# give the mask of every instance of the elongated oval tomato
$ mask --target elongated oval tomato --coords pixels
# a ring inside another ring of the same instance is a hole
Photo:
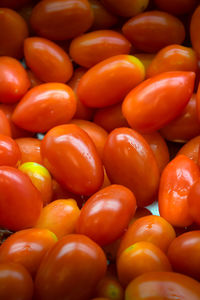
[[[44,258],[40,266],[36,277],[35,288],[37,300],[53,300],[58,299],[79,300],[88,300],[91,296],[93,290],[100,279],[105,275],[106,269],[106,258],[102,249],[94,242],[85,236],[76,234],[78,235],[68,235],[56,243]],[[59,280],[55,280],[55,278],[59,278]]]
[[[87,0],[47,0],[43,1],[40,1],[33,9],[30,22],[32,27],[36,33],[40,36],[44,37],[51,40],[64,40],[73,38],[83,33],[88,30],[91,26],[93,21],[93,14],[90,6]]]
[[[28,66],[41,81],[46,82],[59,82],[64,83],[68,81],[71,77],[73,72],[73,67],[69,57],[65,51],[60,47],[56,44],[46,39],[37,37],[28,37],[24,42],[24,54],[27,66]]]
[[[122,106],[122,111],[130,126],[134,129],[144,133],[152,132],[159,129],[174,119],[180,114],[187,104],[192,96],[194,85],[195,73],[191,72],[185,72],[176,71],[172,72],[165,72],[144,81],[131,91],[126,97]]]
[[[118,239],[123,234],[135,212],[136,208],[136,200],[133,194],[130,190],[123,186],[119,185],[111,185],[99,191],[87,200],[87,201],[81,210],[80,216],[78,220],[76,229],[77,233],[86,235],[100,245],[103,246],[111,243]]]
[[[1,134],[0,135],[0,165],[3,166],[11,166],[15,167],[19,164],[21,157],[21,153],[18,145],[13,139],[8,136]]]
[[[191,19],[190,28],[190,36],[192,44],[193,49],[194,49],[199,57],[200,54],[200,38],[198,34],[198,33],[200,29],[200,6],[198,6],[194,12]]]
[[[20,149],[21,153],[21,164],[25,163],[26,162],[35,162],[39,164],[42,164],[42,160],[40,150],[41,141],[35,138],[30,138],[26,137],[24,138],[20,138],[15,140],[17,143]]]
[[[173,44],[180,44],[184,41],[185,35],[185,30],[183,25],[179,19],[167,13],[159,11],[149,11],[140,14],[132,18],[125,23],[122,30],[126,38],[139,50],[146,52],[156,52],[166,46]]]
[[[106,7],[114,13],[120,16],[127,17],[135,16],[145,10],[148,5],[149,1],[150,0],[134,0],[136,1],[128,0],[119,1],[111,0],[102,0],[102,3],[105,4]]]
[[[132,190],[136,198],[137,204],[139,206],[145,206],[151,203],[155,200],[159,182],[159,171],[157,163],[153,153],[149,145],[141,135],[135,131],[129,128],[120,128],[112,131],[108,137],[104,148],[103,161],[108,176],[112,183],[120,184],[125,186]]]
[[[123,100],[127,93],[144,79],[145,74],[143,65],[136,57],[128,55],[118,55],[107,59],[101,62],[94,66],[84,74],[80,81],[78,86],[77,93],[79,98],[86,106],[98,108],[103,107],[109,106],[117,103]]]
[[[43,159],[45,165],[50,171],[58,182],[59,182],[73,193],[83,195],[90,195],[97,191],[101,186],[103,182],[103,169],[101,161],[94,144],[86,132],[74,124],[68,124],[55,127],[48,132],[42,141],[41,146],[41,151]]]
[[[26,94],[18,104],[15,109],[13,113],[12,118],[13,122],[22,128],[34,132],[45,132],[55,126],[63,124],[69,122],[75,113],[76,109],[76,101],[75,96],[71,88],[65,84],[59,83],[47,83],[35,87],[30,90]]]
[[[170,223],[175,226],[180,227],[184,227],[188,226],[192,224],[193,220],[189,212],[188,197],[191,186],[198,180],[200,174],[198,166],[194,162],[184,155],[178,155],[167,165],[162,174],[160,183],[159,192],[159,199],[158,199],[160,215],[166,219]]]
[[[116,55],[125,54],[129,54],[131,46],[130,42],[121,34],[117,32],[110,30],[100,30],[87,33],[76,38],[70,43],[69,53],[73,60],[80,65],[84,67],[89,68],[102,61],[108,58]]]
[[[42,202],[41,197],[37,189],[33,185],[29,177],[20,171],[12,167],[2,166],[0,168],[0,226],[15,231],[23,229],[34,226],[40,214],[42,207]]]

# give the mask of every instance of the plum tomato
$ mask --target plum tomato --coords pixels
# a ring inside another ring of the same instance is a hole
[[[149,0],[133,0],[135,1],[129,0],[118,1],[114,0],[101,0],[102,3],[112,12],[117,15],[125,17],[131,17],[137,15],[142,12],[146,9],[149,3]]]
[[[15,140],[18,145],[21,152],[21,164],[28,162],[34,162],[40,164],[42,164],[42,161],[40,149],[41,141],[35,138],[26,137],[24,138],[19,138]]]
[[[11,137],[4,135],[0,134],[0,166],[11,166],[16,167],[20,162],[21,157],[21,153],[18,145]]]

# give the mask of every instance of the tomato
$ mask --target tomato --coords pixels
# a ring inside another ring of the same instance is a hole
[[[1,30],[0,35],[0,55],[3,56],[11,56],[20,59],[23,57],[23,44],[24,40],[28,35],[28,28],[26,23],[24,19],[16,12],[15,11],[8,8],[0,8],[0,26]]]
[[[195,50],[198,56],[200,56],[200,38],[198,34],[198,33],[200,29],[200,6],[198,6],[194,12],[191,19],[190,28],[190,37],[193,49]]]
[[[140,14],[130,19],[123,25],[122,29],[123,33],[128,40],[139,50],[146,52],[153,53],[158,51],[164,47],[173,44],[182,44],[185,38],[185,30],[183,25],[179,19],[167,13],[159,11],[149,11]]]
[[[94,122],[104,128],[106,131],[111,132],[113,129],[123,127],[128,127],[128,124],[126,120],[122,114],[121,103],[117,104],[116,104],[109,107],[103,108],[96,110],[95,114],[94,115]]]
[[[1,109],[0,111],[0,134],[8,136],[11,136],[11,128],[8,120],[5,114]]]
[[[31,180],[33,184],[39,191],[40,192],[43,203],[44,206],[48,204],[52,199],[53,190],[52,189],[52,181],[51,176],[47,169],[43,166],[34,162],[28,162],[24,163],[19,166],[19,170],[28,175]]]
[[[142,64],[136,57],[128,55],[119,55],[106,59],[91,68],[84,74],[80,80],[77,91],[79,99],[87,106],[97,108],[109,106],[117,103],[123,100],[127,93],[144,79],[144,68]]]
[[[71,199],[60,199],[52,202],[42,209],[42,211],[36,225],[37,228],[43,228],[48,229],[54,233],[57,237],[59,239],[63,237],[68,234],[74,233],[75,231],[75,226],[77,222],[78,218],[80,214],[80,211],[75,200]]]
[[[185,107],[191,98],[194,86],[195,74],[192,72],[187,72],[175,71],[173,72],[165,72],[146,80],[140,84],[129,93],[123,101],[122,112],[131,127],[141,132],[146,133],[152,132],[159,129],[177,117]]]
[[[151,243],[147,242],[139,242],[132,245],[123,251],[119,257],[117,261],[118,278],[123,286],[127,286],[129,283],[131,281],[140,275],[148,272],[159,271],[171,271],[171,266],[167,257],[158,247]]]
[[[85,195],[90,195],[99,190],[103,182],[103,166],[94,144],[86,132],[74,124],[68,124],[55,127],[48,132],[42,141],[41,146],[41,150],[44,164],[49,170],[57,181],[60,183],[70,191],[76,194]]]
[[[143,64],[145,68],[145,70],[146,72],[148,68],[155,56],[155,54],[147,53],[134,53],[134,56],[138,58]]]
[[[30,275],[24,267],[18,264],[5,263],[1,263],[3,264],[0,264],[0,299],[13,300],[31,300],[33,295],[33,282]]]
[[[200,84],[199,84],[196,97],[197,112],[199,123],[200,121]]]
[[[65,51],[60,47],[56,44],[46,39],[37,37],[28,37],[24,42],[24,52],[25,60],[27,65],[41,81],[46,82],[57,82],[64,83],[68,81],[71,77],[73,72],[73,67],[69,57]]]
[[[200,209],[200,204],[199,200],[200,194],[200,177],[193,185],[190,190],[189,197],[188,195],[188,200],[189,210],[190,214],[195,222],[198,224],[200,224],[200,213],[199,215]]]
[[[44,258],[40,266],[37,274],[35,283],[36,299],[49,300],[61,299],[76,300],[87,300],[91,295],[99,280],[105,275],[106,269],[106,258],[101,248],[94,242],[87,237],[82,235],[67,235],[55,244],[55,245]],[[55,280],[55,278],[59,278],[59,280]]]
[[[88,30],[91,26],[93,22],[94,17],[90,6],[87,0],[46,0],[44,1],[40,1],[33,9],[30,22],[33,29],[38,35],[46,38],[52,40],[64,40],[73,38],[83,33]]]
[[[83,234],[89,237],[97,243],[102,246],[109,244],[113,242],[122,236],[136,210],[136,200],[133,193],[130,190],[123,186],[117,185],[111,185],[103,189],[102,189],[88,199],[84,206],[82,207],[79,219],[78,220],[76,228],[76,233]]]
[[[93,141],[97,149],[99,155],[102,159],[103,152],[103,150],[108,134],[103,128],[95,124],[95,123],[84,120],[78,119],[73,119],[70,123],[78,126],[86,132],[90,137]]]
[[[170,272],[150,272],[142,275],[138,277],[130,283],[126,289],[125,296],[125,300],[131,300],[135,299],[140,300],[148,300],[161,299],[172,300],[177,299],[186,300],[190,299],[191,300],[200,300],[200,284],[195,280],[187,276],[181,274]]]
[[[125,186],[132,190],[136,197],[138,207],[139,206],[146,206],[152,203],[155,199],[157,192],[159,181],[159,169],[154,155],[149,145],[141,135],[135,131],[129,128],[120,128],[112,131],[108,137],[104,148],[103,161],[107,174],[112,183],[120,184]]]
[[[130,225],[127,231],[122,238],[118,252],[118,257],[122,252],[122,251],[129,247],[137,242],[139,242],[144,241],[153,243],[156,246],[160,248],[163,252],[167,251],[169,246],[175,237],[175,232],[171,224],[170,224],[163,218],[159,216],[150,215],[138,219],[134,223]]]
[[[30,274],[34,277],[45,253],[57,242],[56,236],[52,232],[48,231],[50,230],[33,228],[31,229],[22,230],[13,234],[8,238],[6,240],[0,247],[0,263],[10,262],[14,263],[18,263],[24,266],[28,270]]]
[[[121,285],[115,276],[107,275],[105,277],[100,280],[96,288],[95,295],[99,297],[106,297],[104,298],[99,298],[102,299],[121,300],[124,300],[124,291]],[[99,299],[98,297],[97,299]]]
[[[41,197],[37,189],[33,185],[29,177],[20,171],[12,167],[5,166],[1,166],[0,169],[0,226],[15,231],[23,229],[34,226],[40,214],[42,207],[42,202]]]
[[[163,172],[161,176],[159,191],[159,199],[158,197],[159,209],[160,215],[173,225],[179,227],[184,227],[188,226],[192,224],[193,220],[189,213],[188,197],[191,186],[197,181],[200,175],[198,166],[194,162],[184,155],[178,155],[167,165]]]
[[[10,104],[18,102],[24,95],[27,91],[30,86],[30,82],[27,74],[25,69],[23,67],[20,62],[13,58],[9,57],[3,57],[5,56],[1,57],[0,58],[0,67],[1,71],[0,76],[0,94],[1,102],[3,103]]]
[[[21,165],[22,163],[31,162],[35,162],[39,164],[42,164],[42,160],[40,150],[41,141],[35,138],[30,138],[26,137],[24,138],[19,138],[15,140],[17,143],[20,149],[21,153]]]
[[[182,14],[186,14],[192,11],[197,3],[197,0],[159,0],[155,0],[155,2],[157,6],[160,10],[165,11],[169,13],[177,15]]]
[[[65,84],[59,83],[47,83],[35,87],[28,91],[26,94],[18,104],[13,112],[12,119],[15,124],[24,129],[34,132],[45,132],[57,125],[60,125],[69,122],[75,113],[76,109],[76,101],[75,96],[71,88]]]
[[[80,65],[84,67],[89,68],[102,61],[108,58],[116,55],[125,54],[129,54],[131,46],[130,42],[121,34],[115,31],[109,30],[99,30],[84,34],[72,40],[69,51],[70,55],[75,62]]]
[[[110,0],[102,0],[102,3],[105,4],[106,7],[114,13],[120,16],[126,17],[130,17],[138,14],[145,10],[147,8],[149,1],[150,0],[137,0],[133,1],[129,0],[120,1]]]
[[[190,140],[184,145],[183,146],[178,153],[186,156],[191,159],[196,163],[198,163],[199,152],[200,142],[200,136],[197,136]]]
[[[32,1],[33,0],[1,0],[1,7],[3,7],[15,9],[20,7]]]
[[[92,27],[93,30],[107,29],[113,26],[118,22],[118,18],[114,15],[102,5],[102,3],[97,0],[89,0],[94,16],[94,19]]]
[[[11,138],[8,136],[0,134],[0,165],[3,166],[11,166],[15,167],[19,164],[21,157],[21,153],[19,147],[15,141]]]
[[[197,56],[193,49],[191,48],[178,45],[171,45],[166,47],[165,47],[158,52],[150,64],[147,70],[147,77],[151,77],[161,73],[163,72],[172,71],[191,71],[196,72],[197,70]]]

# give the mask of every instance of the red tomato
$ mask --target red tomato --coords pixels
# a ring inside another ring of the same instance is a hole
[[[197,181],[200,175],[198,166],[194,162],[184,155],[179,155],[171,161],[166,167],[163,172],[161,176],[159,191],[159,197],[158,199],[160,215],[173,225],[179,227],[184,227],[188,226],[192,224],[193,220],[189,212],[188,197],[190,190],[191,186]]]
[[[144,68],[142,64],[136,57],[128,55],[118,55],[107,59],[101,62],[94,66],[84,74],[79,83],[77,91],[79,99],[87,106],[97,108],[109,106],[117,103],[123,100],[129,91],[141,82],[144,78]]]
[[[15,124],[24,129],[34,132],[45,132],[57,125],[60,125],[69,122],[74,115],[76,110],[76,101],[75,96],[71,88],[65,84],[59,83],[47,83],[35,87],[30,90],[26,94],[18,104],[13,112],[12,119]]]
[[[85,195],[90,195],[99,190],[103,182],[103,166],[94,144],[86,132],[74,124],[64,125],[55,127],[48,132],[42,141],[41,146],[42,155],[45,166],[46,166],[58,182],[60,183],[70,191],[76,194]]]
[[[110,275],[106,275],[105,277],[100,280],[95,290],[95,295],[98,297],[106,297],[104,298],[95,298],[98,299],[105,299],[120,300],[124,300],[124,291],[120,283],[119,282],[115,277]]]
[[[128,0],[119,1],[111,0],[102,0],[103,4],[116,14],[120,16],[126,17],[130,17],[138,14],[145,10],[147,8],[149,1],[150,0],[134,0],[136,1]]]
[[[88,300],[97,284],[100,279],[105,275],[106,269],[106,258],[101,248],[94,242],[87,237],[82,235],[67,235],[55,244],[55,245],[44,258],[37,273],[35,284],[36,298],[38,300],[53,300],[58,299],[79,300]],[[55,278],[59,278],[59,280],[55,280]]]
[[[46,38],[52,40],[64,40],[73,38],[83,33],[88,30],[91,26],[93,22],[94,17],[90,6],[87,0],[46,0],[44,1],[40,1],[33,9],[30,22],[33,29],[38,35]]]
[[[7,136],[0,134],[0,165],[3,166],[11,166],[15,167],[19,164],[21,157],[21,153],[19,147],[15,141],[11,138],[8,136]]]
[[[11,56],[20,59],[23,57],[23,44],[24,40],[28,35],[28,28],[26,23],[24,19],[16,12],[15,11],[8,8],[4,8],[0,8],[0,26],[1,30],[0,35],[0,55],[3,56]]]
[[[197,4],[197,0],[160,0],[154,0],[156,4],[159,9],[167,12],[173,14],[177,15],[182,14],[186,14],[193,10],[196,4]]]
[[[200,194],[200,177],[193,185],[190,190],[189,197],[188,195],[188,200],[189,210],[190,214],[195,222],[200,225],[200,200],[199,202]]]
[[[125,54],[129,54],[131,46],[130,42],[121,34],[117,32],[109,30],[99,30],[97,31],[90,32],[76,38],[71,42],[69,51],[70,55],[75,62],[84,67],[89,68],[102,61],[108,58],[116,55]]]
[[[33,0],[1,0],[1,7],[12,8],[12,9],[16,9],[32,1]]]
[[[8,136],[11,136],[11,128],[8,120],[5,114],[1,109],[0,111],[0,134]]]
[[[0,168],[0,225],[5,228],[15,231],[23,229],[34,226],[40,214],[42,207],[42,202],[41,197],[37,189],[33,185],[29,177],[20,171],[12,167],[2,166]]]
[[[0,247],[0,263],[10,262],[14,263],[18,263],[24,266],[28,270],[30,274],[34,277],[45,253],[57,242],[56,236],[51,232],[49,230],[32,228],[33,229],[22,230],[18,232],[11,235]]]
[[[40,150],[41,141],[35,138],[30,138],[27,137],[23,138],[19,138],[15,140],[17,143],[20,149],[21,153],[21,164],[27,162],[35,162],[39,164],[42,164],[42,160]]]
[[[125,23],[122,29],[123,33],[128,40],[139,50],[152,53],[158,51],[164,47],[173,44],[182,44],[185,38],[185,30],[183,25],[179,19],[167,13],[159,11],[149,11],[140,14],[132,18]]]
[[[136,210],[136,200],[133,194],[130,190],[123,186],[117,185],[111,185],[99,191],[87,200],[87,201],[81,210],[80,216],[77,223],[76,229],[77,233],[86,235],[100,245],[103,246],[111,243],[118,239],[123,234]]]
[[[122,106],[122,111],[130,126],[135,129],[144,133],[152,132],[159,129],[177,117],[185,107],[191,98],[194,86],[195,73],[189,72],[173,71],[175,72],[165,72],[144,81],[131,91],[126,97]]]
[[[30,82],[27,74],[25,69],[23,67],[20,62],[13,58],[9,57],[0,57],[0,70],[1,68],[0,77],[0,94],[1,102],[3,103],[10,104],[18,102],[25,94],[30,86]],[[1,14],[0,12],[0,16],[1,18]]]
[[[159,182],[159,171],[157,163],[153,153],[150,147],[143,137],[140,134],[133,130],[128,128],[120,128],[112,131],[108,137],[104,148],[103,161],[107,174],[112,183],[120,184],[125,186],[132,190],[136,197],[138,207],[139,206],[146,206],[153,202],[156,196]]]
[[[27,66],[28,66],[41,81],[46,82],[59,82],[64,83],[68,81],[71,77],[73,72],[73,67],[69,57],[65,51],[60,47],[56,44],[46,39],[37,37],[30,37],[25,40],[24,45],[24,54]]]
[[[130,300],[134,299],[141,300],[149,300],[160,299],[172,300],[176,299],[187,300],[200,300],[200,284],[195,280],[187,276],[181,274],[170,272],[150,272],[142,275],[138,277],[130,283],[126,289],[125,296],[125,300]]]
[[[195,50],[198,56],[200,56],[200,38],[198,33],[200,29],[200,6],[198,6],[194,12],[191,19],[190,28],[190,37],[193,49]]]
[[[18,264],[5,263],[1,263],[3,264],[0,264],[0,299],[13,300],[31,300],[33,295],[33,282],[30,275],[24,267]]]

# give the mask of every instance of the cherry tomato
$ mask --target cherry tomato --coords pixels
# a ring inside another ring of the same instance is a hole
[[[163,172],[161,176],[159,191],[159,199],[158,197],[159,209],[160,215],[173,225],[179,227],[184,227],[188,226],[192,224],[193,220],[189,213],[188,197],[191,186],[197,181],[200,175],[198,166],[194,162],[184,155],[179,155],[171,161],[166,167]]]
[[[114,13],[120,16],[127,17],[135,16],[136,15],[142,12],[147,8],[149,1],[150,0],[134,0],[136,1],[128,0],[119,1],[111,0],[101,0],[103,4],[105,4],[106,7]]]
[[[63,49],[56,44],[46,39],[37,37],[28,37],[24,42],[24,53],[27,66],[28,66],[41,81],[46,82],[57,82],[64,83],[68,81],[71,77],[73,72],[73,67],[68,55]]]
[[[5,228],[15,231],[23,229],[34,226],[40,214],[42,207],[42,202],[41,197],[37,189],[33,185],[31,181],[27,175],[16,169],[12,167],[2,166],[0,168],[0,178],[1,176],[0,185],[0,225]]]
[[[118,278],[123,286],[127,286],[129,283],[131,281],[140,275],[148,272],[159,271],[171,271],[171,266],[167,257],[158,247],[151,243],[147,242],[139,242],[132,245],[123,251],[119,257],[117,261]]]
[[[122,29],[123,33],[128,40],[139,50],[146,52],[153,53],[158,51],[164,47],[173,44],[182,44],[185,38],[185,30],[183,25],[179,19],[167,13],[159,11],[149,11],[140,14],[132,18],[125,23]]]
[[[28,271],[34,277],[41,262],[43,257],[50,248],[57,242],[57,238],[53,233],[46,229],[42,229],[30,228],[32,229],[22,230],[11,235],[0,247],[0,263],[10,262],[22,264]]]
[[[12,9],[16,9],[32,1],[33,0],[1,0],[1,7],[12,8]]]
[[[3,166],[11,166],[15,167],[19,164],[21,157],[21,153],[19,147],[15,141],[11,138],[8,136],[7,136],[0,134],[0,165]]]
[[[120,300],[124,300],[124,291],[121,285],[115,276],[107,275],[105,277],[100,280],[97,286],[95,291],[95,295],[99,297],[104,297],[102,298],[98,298],[96,299],[101,299]]]
[[[97,108],[109,106],[117,103],[123,100],[127,93],[144,79],[144,68],[142,64],[136,57],[128,55],[119,55],[106,59],[91,68],[86,72],[80,80],[77,91],[79,99],[87,106]]]
[[[72,199],[60,199],[52,202],[42,209],[42,211],[36,225],[37,228],[44,228],[48,229],[54,233],[57,237],[59,239],[63,237],[68,234],[74,233],[75,231],[75,226],[77,222],[78,218],[80,214],[80,210],[77,205],[76,201]]]
[[[21,153],[21,165],[22,163],[31,162],[35,162],[39,164],[42,164],[42,160],[40,150],[41,141],[35,138],[30,138],[26,137],[24,138],[19,138],[15,140],[17,143],[20,149]]]
[[[76,194],[85,195],[90,195],[99,190],[103,182],[103,166],[94,144],[86,132],[74,124],[68,124],[55,127],[48,132],[42,141],[41,146],[42,157],[45,165],[59,183],[60,183],[70,191]]]
[[[67,235],[55,244],[55,245],[44,258],[40,266],[36,277],[35,286],[36,296],[37,300],[53,300],[58,299],[79,300],[86,300],[90,297],[93,290],[100,279],[105,275],[106,269],[106,258],[101,248],[94,242],[87,237],[82,235]],[[59,280],[55,280],[55,278],[59,278]]]
[[[135,131],[129,128],[120,128],[112,131],[108,137],[104,148],[103,161],[107,174],[112,183],[120,184],[125,186],[132,190],[136,197],[137,205],[142,207],[151,204],[155,199],[157,192],[159,181],[159,171],[157,163],[153,153],[149,145],[141,135]]]
[[[31,84],[31,88],[32,88],[39,85],[43,83],[42,81],[38,79],[34,73],[30,70],[27,70],[27,73]]]
[[[0,57],[0,70],[1,68],[0,77],[0,94],[1,102],[4,103],[9,104],[17,102],[22,98],[27,91],[30,86],[30,82],[27,74],[26,71],[20,63],[20,62],[15,59],[11,57],[2,56],[4,57]],[[0,15],[1,17],[1,12]]]
[[[122,252],[122,251],[134,244],[134,243],[144,241],[153,243],[156,246],[160,248],[163,252],[167,251],[169,246],[175,237],[175,232],[172,226],[166,220],[161,217],[152,215],[150,215],[138,219],[131,225],[129,227],[122,239],[120,245],[118,252],[118,257]]]
[[[200,225],[200,203],[199,199],[200,195],[200,179],[198,179],[193,185],[190,190],[189,197],[188,195],[188,200],[189,210],[190,214],[195,222]]]
[[[193,49],[195,50],[198,56],[200,56],[200,38],[198,34],[198,33],[200,29],[200,6],[198,6],[194,12],[191,19],[190,28],[190,37]]]
[[[126,97],[122,106],[122,112],[131,127],[141,132],[146,133],[152,132],[159,129],[177,117],[185,107],[191,98],[194,86],[195,73],[189,72],[173,71],[175,72],[165,72],[144,81],[131,91]]]
[[[130,42],[121,34],[115,31],[107,30],[99,30],[88,33],[84,34],[76,38],[71,42],[69,51],[70,55],[75,62],[84,67],[89,68],[102,61],[108,58],[116,55],[125,54],[129,54],[131,46]]]
[[[136,210],[136,200],[133,194],[130,190],[123,186],[117,185],[111,185],[103,189],[102,189],[95,194],[89,198],[81,210],[80,216],[77,223],[76,229],[77,233],[85,235],[89,237],[101,246],[109,244],[113,242],[119,238],[123,234]]]
[[[8,136],[11,136],[11,128],[8,120],[5,114],[1,109],[0,111],[0,134]]]
[[[4,263],[0,264],[0,299],[13,300],[32,300],[33,292],[33,282],[30,275],[26,269],[22,266],[18,264],[7,263]]]
[[[178,15],[182,14],[186,14],[193,10],[196,4],[197,4],[197,0],[159,0],[155,0],[155,3],[160,10],[165,11],[172,14]]]
[[[143,64],[145,68],[145,70],[146,72],[148,68],[155,56],[155,54],[147,53],[134,53],[134,56],[138,58]]]
[[[130,283],[126,289],[125,296],[125,300],[130,300],[134,299],[141,300],[148,300],[161,299],[172,300],[177,299],[186,300],[190,299],[191,300],[200,300],[200,284],[195,280],[187,276],[181,274],[170,272],[148,272],[138,277]]]
[[[1,41],[0,46],[0,55],[3,56],[11,56],[20,59],[23,57],[23,44],[24,40],[28,35],[28,28],[26,23],[24,19],[16,12],[15,11],[8,8],[0,8],[0,29],[1,27],[0,38]],[[0,3],[1,7],[3,6]]]
[[[47,83],[35,87],[30,90],[26,94],[18,104],[13,112],[12,119],[15,124],[24,129],[34,132],[45,132],[55,126],[60,125],[66,123],[71,120],[76,110],[76,101],[75,96],[71,88],[65,84],[59,83]]]
[[[87,0],[47,0],[43,1],[40,1],[33,9],[30,22],[33,29],[38,35],[46,38],[52,40],[64,40],[73,38],[83,33],[88,30],[91,26],[93,22],[94,17],[93,16],[92,10]]]

